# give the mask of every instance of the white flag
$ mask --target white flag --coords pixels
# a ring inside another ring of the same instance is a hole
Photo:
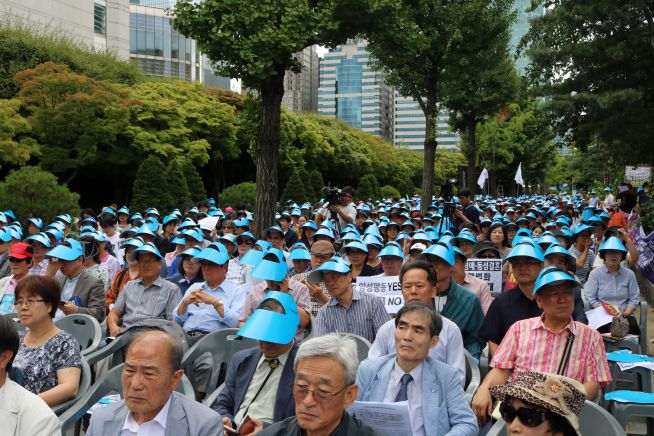
[[[477,183],[479,185],[480,189],[483,189],[487,179],[489,178],[488,170],[485,168],[484,168],[479,177]]]
[[[517,184],[523,186],[524,186],[524,183],[521,170],[521,163],[520,163],[518,168],[514,179],[516,183]]]

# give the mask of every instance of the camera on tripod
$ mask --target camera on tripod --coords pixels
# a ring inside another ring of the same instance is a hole
[[[451,179],[446,179],[446,183],[441,185],[440,190],[440,194],[445,202],[443,206],[443,212],[442,214],[443,218],[451,218],[457,208],[461,206],[452,202],[453,188],[457,183],[457,178],[449,178]]]

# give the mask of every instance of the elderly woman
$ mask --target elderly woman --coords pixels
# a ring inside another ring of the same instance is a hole
[[[627,250],[619,237],[610,237],[600,246],[599,255],[604,260],[604,265],[591,271],[584,286],[584,292],[590,304],[594,309],[602,304],[607,304],[614,307],[621,315],[625,316],[629,324],[629,334],[640,335],[640,329],[638,323],[633,314],[640,301],[640,292],[634,272],[620,264],[627,256]],[[599,332],[609,332],[610,324],[598,328]]]
[[[21,335],[19,349],[13,363],[12,379],[28,390],[39,395],[50,407],[59,404],[76,396],[81,374],[81,360],[80,345],[72,335],[56,327],[53,319],[60,301],[60,288],[55,280],[46,276],[28,276],[17,284],[15,291],[15,303],[21,323],[30,330]]]
[[[8,254],[11,275],[0,279],[0,314],[4,314],[16,312],[15,303],[15,289],[19,281],[28,276],[30,267],[33,263],[33,251],[32,247],[24,243],[16,243],[11,248]]]
[[[179,271],[167,280],[177,285],[181,290],[183,295],[185,295],[190,286],[196,283],[202,283],[204,280],[200,263],[192,261],[193,257],[197,256],[201,251],[199,247],[192,247],[180,253],[182,257],[182,262],[179,263]]]

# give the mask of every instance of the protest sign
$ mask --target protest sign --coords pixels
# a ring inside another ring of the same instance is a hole
[[[356,281],[356,289],[360,292],[370,295],[382,298],[388,314],[396,314],[404,303],[401,290],[401,286],[398,276],[378,276],[376,277],[358,277]]]
[[[493,295],[497,295],[502,292],[502,261],[499,259],[484,259],[472,258],[467,260],[466,273],[485,281],[489,284],[490,290]]]
[[[625,183],[631,183],[632,186],[642,186],[646,182],[651,180],[651,167],[645,166],[638,167],[630,166],[625,166]]]

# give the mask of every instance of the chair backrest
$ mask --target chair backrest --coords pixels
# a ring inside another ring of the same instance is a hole
[[[640,322],[639,324],[641,333],[639,339],[641,349],[640,353],[646,355],[648,354],[648,344],[649,346],[648,337],[648,306],[647,302],[643,299],[641,299],[640,304]]]
[[[101,340],[102,334],[100,325],[96,319],[88,315],[82,314],[72,314],[55,320],[55,325],[61,329],[71,334],[79,343],[84,354],[88,354],[96,349],[99,345]]]
[[[625,432],[618,422],[609,412],[593,402],[586,400],[580,416],[580,433],[583,435],[600,435],[625,436]],[[507,434],[505,423],[501,418],[491,429],[486,436],[506,436]]]
[[[27,327],[20,323],[19,315],[17,313],[13,312],[12,313],[8,313],[3,315],[5,316],[11,320],[15,324],[16,328],[19,333],[27,331]]]
[[[474,394],[481,383],[481,379],[479,366],[476,360],[468,351],[464,349],[466,369],[465,392],[467,398],[470,403]]]
[[[367,358],[372,344],[366,339],[360,336],[353,334],[349,333],[345,335],[348,336],[355,340],[357,348],[357,352],[359,361],[359,363]]]

